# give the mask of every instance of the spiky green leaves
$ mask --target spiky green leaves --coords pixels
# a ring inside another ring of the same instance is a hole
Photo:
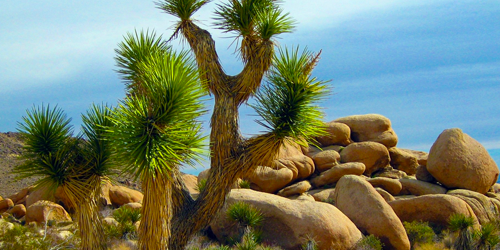
[[[85,144],[85,155],[87,159],[87,173],[103,177],[110,175],[112,167],[111,158],[112,153],[111,146],[111,142],[106,138],[107,134],[106,130],[113,125],[110,119],[111,113],[110,108],[105,105],[94,105],[82,116],[83,125],[82,130],[83,135],[86,139]]]
[[[200,135],[200,124],[196,119],[203,113],[200,99],[203,94],[194,62],[187,57],[187,53],[176,53],[169,50],[160,53],[153,53],[137,67],[143,91],[141,94],[131,95],[121,102],[113,113],[112,120],[114,124],[110,131],[110,135],[115,143],[115,150],[118,158],[126,165],[124,170],[138,177],[148,176],[153,177],[157,174],[169,174],[171,169],[184,162],[191,163],[199,154],[203,139]]]
[[[141,87],[139,64],[151,56],[151,54],[162,53],[170,47],[163,41],[161,36],[157,36],[155,32],[144,31],[134,33],[129,33],[125,36],[124,41],[118,44],[118,49],[115,49],[116,54],[115,59],[119,68],[118,72],[125,82],[130,93],[141,91]]]
[[[81,160],[78,156],[78,140],[70,137],[72,128],[69,124],[70,120],[62,110],[56,107],[52,108],[43,105],[40,107],[34,107],[30,110],[27,110],[27,116],[23,118],[23,122],[19,124],[19,131],[25,139],[25,144],[24,163],[15,167],[13,171],[19,179],[35,176],[42,177],[36,184],[47,187],[52,191],[73,176],[77,175],[77,171],[74,170],[75,162]]]
[[[230,0],[227,4],[219,5],[216,11],[216,25],[227,32],[235,32],[237,37],[258,36],[260,39],[267,40],[271,39],[274,35],[289,32],[293,29],[294,23],[287,13],[284,14],[277,1],[271,0]]]
[[[256,96],[257,100],[257,104],[252,106],[261,117],[257,122],[263,126],[277,139],[282,139],[289,137],[299,140],[297,142],[311,141],[313,137],[320,135],[324,130],[322,120],[323,115],[316,103],[328,94],[324,81],[320,81],[310,75],[318,59],[318,56],[306,50],[299,53],[299,49],[295,48],[291,52],[286,49],[281,51],[276,55],[268,76],[268,84],[263,86]]]
[[[23,117],[23,122],[18,124],[19,126],[19,131],[25,139],[25,150],[29,153],[40,155],[48,155],[57,152],[71,135],[72,128],[69,124],[71,120],[66,115],[61,109],[56,107],[51,109],[49,104],[46,108],[43,104],[41,107],[34,107],[30,110],[27,110],[27,116]]]
[[[195,12],[199,10],[202,6],[212,1],[210,0],[164,0],[156,2],[157,7],[162,10],[163,10],[167,13],[177,17],[181,19],[181,21],[191,20],[190,19]]]

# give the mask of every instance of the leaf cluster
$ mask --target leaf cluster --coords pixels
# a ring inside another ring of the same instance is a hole
[[[256,227],[261,224],[263,220],[263,216],[260,211],[253,206],[245,202],[236,202],[229,207],[227,211],[227,216],[232,220],[238,223],[244,227]]]
[[[103,126],[109,125],[107,108],[94,105],[87,115],[82,116],[83,122],[82,135],[73,136],[70,120],[60,108],[42,105],[26,111],[27,115],[23,118],[23,122],[19,124],[19,131],[25,139],[25,162],[15,167],[13,171],[19,179],[34,176],[42,177],[36,182],[37,188],[46,187],[49,192],[53,192],[59,187],[64,186],[65,190],[74,192],[77,196],[83,197],[90,193],[91,183],[88,181],[96,176],[105,176],[111,173],[110,155],[111,151],[105,140]],[[72,194],[70,199],[74,198]]]
[[[141,91],[140,86],[140,74],[141,70],[139,70],[140,64],[144,62],[151,54],[160,53],[170,48],[162,38],[162,36],[157,36],[155,32],[149,30],[145,32],[139,32],[129,33],[124,37],[124,41],[118,44],[118,48],[114,50],[116,54],[115,60],[119,69],[117,71],[124,81],[129,92],[132,93]]]
[[[176,166],[183,162],[190,164],[199,156],[203,139],[200,135],[201,126],[197,119],[203,112],[203,106],[200,100],[204,94],[201,88],[197,70],[192,59],[189,58],[187,52],[177,53],[166,47],[159,49],[146,49],[141,47],[157,45],[142,43],[143,37],[149,37],[144,40],[156,40],[153,34],[142,32],[134,37],[130,37],[128,51],[140,46],[140,51],[151,51],[148,55],[141,58],[129,59],[130,64],[125,66],[127,70],[132,72],[128,77],[135,77],[137,85],[113,112],[112,119],[113,125],[110,129],[110,138],[115,143],[113,147],[117,156],[125,166],[125,171],[130,173],[137,177],[148,175],[153,176],[164,173],[168,174],[172,167]],[[119,51],[118,54],[126,54]]]
[[[217,4],[218,8],[215,12],[216,15],[215,20],[216,20],[215,25],[226,32],[231,32],[236,33],[236,37],[254,37],[259,38],[265,41],[270,39],[275,35],[291,32],[294,26],[294,21],[290,18],[288,13],[284,13],[279,5],[279,1],[273,0],[231,0],[224,4]]]
[[[269,132],[279,139],[290,137],[300,141],[313,141],[313,138],[321,134],[324,130],[322,119],[323,116],[316,103],[326,96],[327,90],[324,81],[320,81],[310,75],[317,61],[318,57],[305,49],[301,54],[298,47],[290,51],[280,49],[278,54],[276,55],[268,76],[268,84],[263,86],[256,96],[257,104],[252,106],[262,119],[257,121],[261,125]]]
[[[183,21],[189,20],[195,12],[199,10],[202,6],[212,1],[210,0],[162,0],[164,1],[159,1],[155,3],[159,9],[164,11],[169,14],[177,17]]]

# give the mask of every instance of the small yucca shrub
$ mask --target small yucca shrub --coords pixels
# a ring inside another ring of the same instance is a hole
[[[263,216],[261,212],[256,208],[248,203],[242,202],[236,202],[229,207],[227,211],[227,216],[232,220],[236,222],[241,226],[246,227],[250,227],[254,228],[255,227],[260,226],[263,220]]]
[[[119,224],[118,226],[110,225],[107,226],[106,230],[110,237],[114,238],[131,239],[137,239],[137,230],[135,224],[137,222],[141,219],[141,214],[139,209],[134,209],[127,207],[123,207],[123,206],[113,211],[113,216]]]
[[[449,230],[457,235],[453,243],[453,248],[458,249],[472,249],[473,243],[473,232],[472,227],[474,224],[474,220],[472,217],[466,216],[462,214],[455,214],[450,216],[449,223]]]
[[[141,219],[141,211],[138,209],[134,209],[127,207],[123,206],[113,211],[113,217],[119,222],[117,223],[123,224],[129,222],[133,224],[134,224]]]
[[[489,250],[494,249],[496,245],[500,242],[500,239],[498,234],[498,230],[497,226],[493,223],[485,223],[481,228],[480,230],[474,231],[473,235],[474,243],[474,247],[479,250]]]

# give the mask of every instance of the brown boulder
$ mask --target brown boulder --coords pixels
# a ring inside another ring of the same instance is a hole
[[[500,192],[500,183],[496,183],[489,189],[494,193],[499,194]]]
[[[421,151],[414,150],[408,149],[398,149],[402,151],[403,151],[412,155],[416,158],[419,165],[427,165],[428,153]]]
[[[315,201],[319,201],[324,202],[333,203],[335,188],[329,188],[327,189],[316,189],[308,191],[308,194],[312,195],[315,200]]]
[[[312,195],[305,193],[303,193],[299,195],[295,195],[287,197],[289,199],[299,201],[307,201],[314,202],[316,201],[314,197]]]
[[[413,179],[408,179],[402,178],[404,179],[399,179],[399,180],[402,185],[403,189],[401,193],[404,194],[410,194],[420,196],[420,195],[435,194],[445,194],[447,191],[447,189],[439,185],[426,182]]]
[[[338,164],[339,164],[340,160],[340,155],[337,151],[333,150],[325,150],[313,154],[310,156],[314,163],[317,172],[323,172],[329,169]]]
[[[291,170],[284,166],[278,165],[278,168],[276,169],[264,166],[259,166],[253,174],[247,177],[251,184],[252,189],[268,193],[274,193],[279,190],[283,188],[293,180],[294,174]]]
[[[14,206],[14,202],[11,199],[7,198],[0,201],[0,213],[2,213],[6,211]]]
[[[379,238],[388,249],[410,249],[410,243],[402,223],[395,213],[380,194],[372,186],[372,185],[359,176],[351,175],[346,175],[340,179],[336,186],[334,198],[336,207],[352,220],[357,227],[364,233],[371,234]]]
[[[354,175],[361,175],[365,171],[365,167],[363,163],[357,162],[348,162],[350,163],[345,163],[337,165],[333,167],[328,170],[323,172],[318,176],[314,177],[311,182],[315,187],[319,187],[328,184],[332,184],[337,182],[342,176],[351,174]]]
[[[383,197],[386,202],[389,202],[395,200],[395,199],[390,193],[383,189],[378,187],[375,187],[375,190]]]
[[[322,149],[314,145],[309,144],[307,147],[302,146],[301,149],[304,155],[308,156],[310,157],[311,155],[322,151]]]
[[[311,188],[311,183],[310,185],[309,181],[302,181],[297,183],[296,183],[287,187],[286,187],[278,192],[277,195],[285,197],[289,197],[295,195],[300,195],[306,192]]]
[[[477,192],[472,191],[463,189],[458,189],[456,190],[452,190],[447,193],[448,194],[459,198],[466,202],[472,209],[478,220],[480,224],[483,224],[492,221],[497,221],[500,217],[500,201],[496,199],[491,198]]]
[[[413,198],[403,199],[397,199],[388,203],[401,220],[409,222],[418,221],[428,222],[440,226],[447,227],[450,216],[457,213],[472,217],[477,223],[477,219],[471,207],[464,201],[454,196],[443,194],[436,194],[432,195],[424,195]]]
[[[182,173],[181,174],[182,178],[186,187],[191,195],[195,195],[199,194],[199,191],[197,190],[198,186],[197,187],[198,179],[196,176],[188,174]]]
[[[499,170],[497,165],[483,146],[478,142],[458,128],[444,130],[430,149],[427,166],[427,170],[441,183],[449,189],[460,188],[475,191],[483,194],[487,192],[490,188],[498,179]]]
[[[416,179],[427,182],[431,183],[435,183],[436,181],[436,180],[428,171],[426,166],[425,165],[421,165],[417,167],[417,170],[415,175]]]
[[[8,210],[8,213],[12,214],[14,217],[18,219],[24,217],[26,213],[26,209],[24,205],[20,204],[13,206],[12,208]]]
[[[111,202],[113,205],[118,207],[128,203],[141,202],[142,202],[143,198],[143,194],[141,192],[122,186],[112,186],[109,190],[109,195]]]
[[[128,208],[132,210],[141,210],[142,206],[142,204],[137,202],[133,202],[135,203],[128,203],[123,205],[122,207],[124,207]]]
[[[210,171],[210,169],[207,169],[202,171],[198,174],[197,180],[198,184],[203,180],[209,179],[208,178]]]
[[[416,157],[412,154],[397,148],[394,147],[389,149],[390,159],[391,159],[390,163],[393,168],[403,171],[409,175],[414,175],[416,172],[417,168],[419,164]]]
[[[63,207],[57,204],[50,201],[40,200],[28,207],[26,211],[26,223],[29,223],[33,221],[39,223],[43,223],[52,220],[59,222],[68,221],[72,221],[72,220],[68,213],[64,209]]]
[[[27,194],[32,191],[34,187],[32,186],[31,186],[23,189],[17,193],[13,195],[12,194],[9,198],[16,204],[21,200],[27,196],[25,195],[29,195]]]
[[[289,169],[294,173],[292,181],[305,179],[306,178],[310,176],[315,170],[315,166],[313,160],[309,157],[306,156],[302,154],[291,157],[289,157],[285,159],[279,159],[278,161],[278,165],[281,165]]]
[[[366,115],[356,115],[340,118],[334,121],[337,122],[344,123],[350,127],[351,131],[351,139],[356,142],[360,142],[369,141],[378,142],[384,145],[388,148],[396,146],[398,140],[397,136],[391,126],[391,123],[389,119],[381,115],[375,114],[368,114]]]
[[[301,245],[306,242],[308,238],[314,239],[318,244],[319,249],[351,249],[355,244],[362,237],[361,233],[351,221],[336,208],[329,204],[304,200],[298,201],[292,200],[278,196],[254,191],[246,189],[234,189],[230,193],[224,207],[218,214],[210,225],[216,237],[221,241],[225,241],[237,231],[235,223],[229,220],[226,214],[227,209],[229,205],[239,201],[248,203],[255,207],[262,212],[264,219],[260,228],[262,232],[262,240],[285,249],[301,249]]]
[[[109,191],[112,186],[113,186],[110,181],[103,181],[105,182],[101,183],[101,192],[98,199],[99,199],[99,204],[103,206],[108,206],[112,205],[111,200],[109,196]]]
[[[281,147],[279,151],[279,159],[285,159],[292,158],[298,156],[304,155],[302,151],[301,146],[294,142],[285,142]]]
[[[393,179],[397,179],[406,178],[407,176],[408,175],[404,172],[393,168],[389,166],[378,171],[372,176],[375,177],[384,177]]]
[[[33,204],[41,200],[51,201],[54,202],[56,201],[53,193],[49,192],[47,187],[41,187],[37,188],[34,188],[31,192],[30,191],[26,197],[26,206],[27,208],[31,206]]]
[[[333,122],[330,122],[326,123],[326,130],[327,134],[323,136],[316,138],[319,143],[324,147],[332,145],[339,145],[346,146],[350,144],[352,142],[350,138],[351,131],[349,127],[345,123]]]
[[[375,142],[368,141],[366,142],[352,143],[343,149],[340,154],[341,158],[341,162],[345,163],[348,162],[360,162],[364,164],[366,168],[364,174],[368,176],[372,173],[389,165],[390,161],[389,151],[385,146],[379,143]]]
[[[383,177],[377,177],[375,178],[371,178],[367,180],[373,187],[379,187],[387,191],[392,195],[397,195],[401,192],[402,188],[402,184],[399,180]]]

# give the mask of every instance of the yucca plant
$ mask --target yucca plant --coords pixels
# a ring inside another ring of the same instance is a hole
[[[472,249],[473,245],[473,230],[472,228],[474,224],[474,218],[470,217],[463,214],[453,214],[449,220],[449,230],[457,234],[457,236],[453,244],[453,248],[458,250],[459,249]]]
[[[75,205],[77,217],[80,229],[83,249],[105,249],[104,234],[104,230],[99,212],[98,203],[97,203],[102,190],[101,185],[104,182],[109,180],[109,176],[114,175],[114,166],[111,160],[111,154],[112,152],[110,143],[107,138],[107,130],[112,124],[110,118],[110,107],[103,105],[93,105],[82,117],[83,124],[82,131],[84,141],[83,150],[84,163],[82,173],[84,176],[82,179],[87,186],[87,193],[77,196]]]
[[[159,37],[150,32],[127,36],[117,50],[117,60],[120,72],[128,87],[128,96],[117,109],[114,116],[115,126],[113,134],[122,136],[113,137],[112,141],[124,142],[115,146],[121,159],[131,159],[126,169],[143,179],[145,193],[172,192],[157,202],[160,209],[149,209],[158,213],[151,217],[145,213],[142,219],[147,221],[166,216],[171,219],[171,230],[176,234],[171,234],[168,241],[168,249],[183,249],[191,236],[206,227],[223,204],[227,195],[238,178],[253,172],[260,165],[270,165],[278,157],[279,149],[290,142],[297,141],[304,144],[319,134],[322,129],[321,115],[316,104],[326,93],[324,83],[311,76],[312,71],[318,60],[318,55],[295,48],[290,51],[283,49],[275,56],[276,36],[293,31],[294,22],[275,0],[230,0],[217,6],[215,13],[215,26],[235,36],[238,55],[244,64],[243,70],[237,75],[227,75],[222,67],[215,49],[215,43],[209,32],[200,28],[193,20],[194,13],[210,1],[206,0],[160,0],[156,3],[158,8],[173,16],[179,18],[171,39],[180,36],[186,40],[195,56],[197,68],[191,67],[191,72],[199,76],[202,92],[195,95],[212,94],[215,103],[211,120],[210,145],[211,170],[205,188],[194,201],[186,191],[178,167],[181,161],[188,158],[188,154],[175,157],[184,143],[177,143],[180,134],[185,138],[191,136],[186,132],[198,129],[181,112],[177,112],[183,132],[174,134],[177,128],[174,124],[163,127],[162,123],[172,117],[159,115],[172,110],[160,107],[176,107],[176,102],[165,99],[164,94],[170,92],[154,86],[164,86],[161,72],[169,69],[159,69],[159,54],[164,54],[167,46]],[[263,119],[258,121],[267,128],[266,134],[244,139],[239,130],[239,107],[247,102],[249,98],[256,95],[258,104],[254,106]],[[259,92],[262,80],[271,68],[266,88]],[[140,239],[139,245],[147,242],[153,246],[154,239]],[[183,80],[186,91],[190,88],[189,81]],[[168,239],[167,234],[162,234],[163,239]],[[164,226],[155,223],[158,229]],[[176,145],[171,147],[159,145]],[[190,111],[192,115],[198,112]]]
[[[481,226],[481,229],[478,230],[473,232],[474,245],[475,249],[480,250],[490,250],[494,249],[496,245],[500,242],[500,238],[498,234],[498,229],[497,227],[494,223],[490,222]]]
[[[21,133],[25,139],[25,163],[18,166],[13,171],[21,178],[37,176],[42,178],[35,183],[36,188],[43,188],[47,190],[46,196],[52,196],[59,187],[64,197],[68,198],[69,204],[64,205],[74,209],[82,240],[81,249],[104,249],[103,230],[100,220],[97,205],[97,199],[100,193],[100,182],[110,174],[111,165],[109,159],[111,151],[104,139],[104,129],[111,124],[107,119],[108,112],[106,107],[93,106],[83,118],[83,136],[72,137],[70,121],[61,109],[43,105],[27,111],[27,116],[23,118],[23,123],[19,123]]]
[[[228,209],[226,213],[229,219],[236,222],[243,227],[250,227],[254,228],[259,227],[263,220],[263,216],[261,212],[256,208],[250,204],[243,202],[239,201],[232,204]]]
[[[134,73],[124,73],[124,79],[131,81],[130,95],[120,103],[113,113],[112,118],[114,125],[110,130],[110,138],[114,143],[115,156],[125,165],[124,171],[129,173],[141,180],[144,197],[142,209],[142,218],[139,230],[139,249],[167,249],[171,229],[170,222],[173,213],[172,206],[173,173],[177,172],[181,163],[187,163],[192,164],[201,152],[203,138],[200,134],[200,125],[197,119],[203,112],[200,98],[203,94],[200,88],[200,82],[193,62],[187,56],[187,52],[176,53],[165,47],[153,49],[141,48],[145,46],[156,46],[160,43],[149,44],[141,41],[145,38],[151,41],[157,41],[154,33],[141,33],[134,36],[129,36],[118,52],[118,57],[127,62],[140,62],[136,64],[128,63],[121,67]],[[129,54],[126,52],[138,49],[151,51],[146,58],[135,58],[136,53]]]

